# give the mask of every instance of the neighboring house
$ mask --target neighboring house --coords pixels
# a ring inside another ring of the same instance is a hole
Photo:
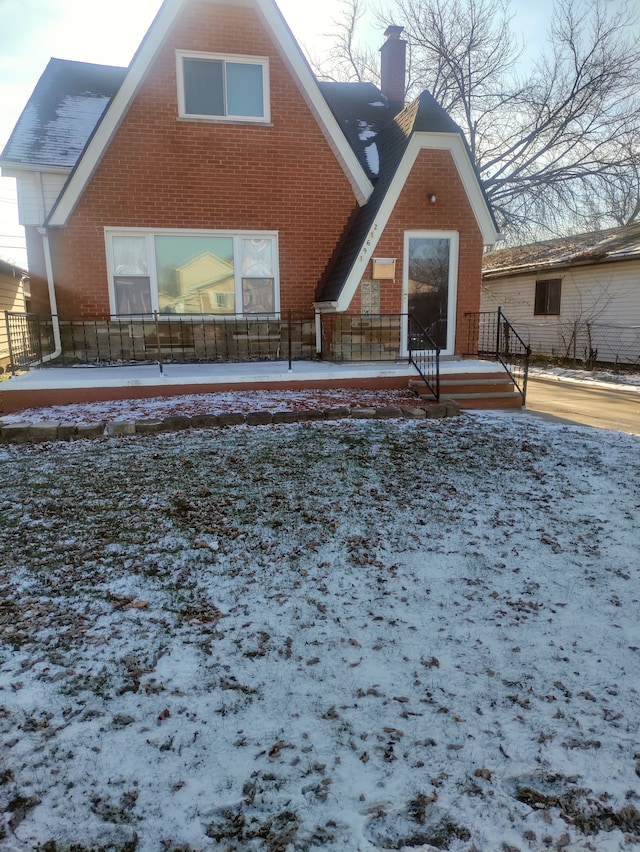
[[[589,363],[640,363],[640,222],[630,225],[491,252],[484,257],[483,268],[482,311],[492,311],[500,307],[535,353]]]
[[[27,310],[29,294],[29,280],[26,270],[0,259],[0,373],[4,372],[10,362],[10,357],[5,312],[23,313]]]
[[[57,354],[65,342],[64,324],[77,319],[108,324],[127,315],[156,316],[163,322],[204,318],[215,329],[217,318],[251,320],[306,315],[313,335],[331,326],[334,340],[316,340],[316,350],[336,355],[338,324],[323,326],[317,315],[347,318],[395,315],[399,334],[389,345],[390,358],[407,353],[406,313],[413,312],[447,355],[468,351],[463,314],[479,310],[482,251],[497,240],[496,226],[461,131],[427,92],[404,108],[405,50],[401,27],[389,27],[381,53],[382,89],[369,84],[318,83],[273,0],[165,0],[128,69],[51,59],[0,157],[3,174],[17,178],[21,222],[26,230],[34,311],[59,318],[53,323]],[[147,334],[143,327],[130,323],[131,334]]]

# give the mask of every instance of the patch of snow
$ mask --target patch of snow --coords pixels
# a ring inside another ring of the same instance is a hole
[[[380,162],[379,164],[379,152],[376,141],[366,147],[365,151],[365,155],[370,171],[376,175],[379,173]]]
[[[341,421],[30,446],[13,444],[2,451],[0,499],[4,563],[0,569],[0,830],[3,848],[17,852],[38,848],[235,849],[332,850],[557,848],[621,850],[640,842],[637,677],[640,649],[637,511],[640,500],[640,439],[616,432],[554,424],[506,413],[480,412],[440,421]]]
[[[15,413],[3,415],[0,421],[4,424],[35,421],[57,421],[77,423],[86,423],[104,421],[124,421],[161,418],[179,414],[195,415],[239,412],[323,409],[341,406],[368,408],[374,407],[410,405],[416,398],[408,391],[305,390],[301,391],[253,391],[187,394],[170,397],[159,397],[73,404],[28,409]]]
[[[621,385],[626,390],[640,391],[640,373],[617,372],[612,370],[596,370],[590,371],[564,368],[560,367],[547,367],[541,368],[531,367],[529,371],[531,376],[542,378],[555,378],[559,380],[568,380],[574,382],[582,382],[594,386],[604,387],[614,385]]]
[[[359,139],[362,141],[366,141],[369,139],[375,138],[377,134],[373,128],[373,126],[366,122],[362,121],[358,121],[359,131]]]

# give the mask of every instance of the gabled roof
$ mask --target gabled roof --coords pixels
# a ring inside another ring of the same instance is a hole
[[[52,58],[41,76],[0,157],[3,162],[21,165],[69,169],[74,167],[95,127],[125,77],[127,69]]]
[[[640,221],[627,226],[585,233],[511,248],[502,249],[485,255],[483,262],[483,276],[487,279],[554,269],[631,259],[640,259]]]
[[[132,61],[120,87],[100,119],[68,181],[49,216],[47,224],[54,226],[64,225],[126,112],[154,58],[161,46],[183,4],[190,0],[165,0]],[[336,120],[320,92],[315,78],[297,42],[273,0],[242,0],[242,5],[251,5],[255,8],[269,31],[282,57],[351,184],[358,203],[365,203],[372,190],[371,182],[340,129]]]
[[[347,307],[420,151],[426,148],[448,150],[452,155],[486,245],[496,242],[497,227],[462,131],[427,91],[396,116],[379,88],[369,83],[318,83],[274,0],[208,0],[249,5],[256,10],[349,181],[359,205],[335,253],[317,299],[340,309]],[[18,123],[0,160],[21,169],[72,171],[46,222],[49,226],[64,226],[116,131],[182,6],[190,0],[165,0],[128,69],[51,59]]]
[[[321,81],[318,85],[346,138],[369,177],[374,181],[378,177],[380,164],[376,138],[381,131],[394,117],[395,111],[389,107],[388,100],[373,83],[353,82],[329,82]]]
[[[426,148],[445,149],[451,152],[486,244],[494,244],[498,230],[461,129],[440,106],[430,93],[425,91],[390,122],[376,137],[380,166],[374,190],[367,204],[357,211],[351,222],[317,295],[318,303],[331,303],[340,311],[348,305],[369,261],[419,152]]]

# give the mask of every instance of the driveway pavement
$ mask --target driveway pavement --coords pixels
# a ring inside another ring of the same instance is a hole
[[[558,420],[625,432],[634,435],[640,435],[640,392],[624,389],[617,386],[607,387],[562,379],[530,377],[527,388],[527,410],[532,413]]]

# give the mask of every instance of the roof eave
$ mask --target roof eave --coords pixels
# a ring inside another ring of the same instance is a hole
[[[348,142],[320,89],[317,81],[299,45],[282,14],[273,0],[255,0],[265,22],[280,47],[281,57],[299,84],[300,91],[323,131],[326,139],[337,157],[351,185],[359,205],[364,205],[373,191],[373,185]]]
[[[46,224],[52,227],[64,226],[79,199],[86,184],[92,175],[113,135],[117,129],[152,60],[163,41],[181,5],[184,0],[165,0],[132,61],[125,79],[108,107],[104,112],[50,214]]]
[[[636,253],[632,255],[610,255],[591,258],[583,258],[572,260],[564,259],[558,262],[536,263],[509,267],[497,270],[484,271],[482,275],[483,280],[494,280],[502,278],[522,276],[548,272],[557,272],[573,268],[600,265],[608,263],[617,263],[627,261],[640,261],[640,255]]]
[[[18,177],[20,173],[30,172],[35,173],[57,174],[68,175],[73,168],[69,166],[57,166],[45,164],[23,163],[25,162],[6,160],[0,160],[0,173],[6,177]]]

